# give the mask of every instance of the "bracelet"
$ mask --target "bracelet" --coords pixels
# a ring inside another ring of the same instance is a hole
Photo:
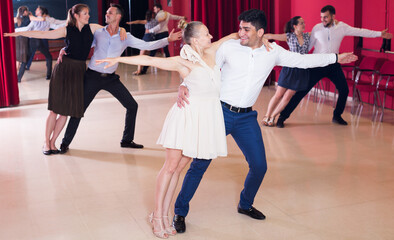
[[[335,56],[336,54],[336,62],[334,63],[338,63],[338,54],[336,52]]]

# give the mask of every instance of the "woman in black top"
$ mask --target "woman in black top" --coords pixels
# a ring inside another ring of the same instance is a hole
[[[29,38],[20,36],[21,37],[17,37],[15,42],[16,44],[16,59],[20,64],[19,63],[18,78],[18,82],[21,82],[22,74],[23,76],[24,68],[26,67],[26,63],[29,57]],[[15,28],[25,27],[25,26],[29,25],[30,21],[29,14],[30,13],[28,7],[24,6],[20,6],[17,11],[17,15],[15,19]]]
[[[60,152],[55,145],[57,139],[67,120],[67,116],[70,116],[79,118],[83,116],[84,109],[83,96],[83,79],[86,68],[86,60],[90,51],[94,32],[103,27],[97,24],[89,24],[89,9],[87,5],[83,4],[76,4],[68,11],[67,26],[51,31],[30,31],[6,34],[4,36],[23,36],[35,38],[56,39],[65,37],[66,46],[65,50],[67,55],[63,56],[63,60],[54,67],[51,79],[49,91],[48,104],[49,114],[46,121],[45,138],[45,142],[42,150],[45,155],[56,154]],[[121,29],[121,38],[125,39],[126,33],[124,29]]]

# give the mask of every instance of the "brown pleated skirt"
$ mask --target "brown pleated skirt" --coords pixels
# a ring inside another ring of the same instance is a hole
[[[19,62],[27,62],[29,55],[29,38],[20,36],[18,36],[15,41],[16,45],[16,60]]]
[[[49,90],[48,105],[48,110],[51,110],[56,113],[64,116],[68,116],[80,118],[83,117],[84,111],[83,81],[86,68],[86,61],[77,60],[73,59],[63,56],[63,60],[60,64],[56,64],[53,70],[50,82]]]

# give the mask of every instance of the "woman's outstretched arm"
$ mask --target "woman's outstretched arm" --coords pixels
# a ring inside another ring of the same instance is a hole
[[[172,71],[176,71],[180,73],[182,77],[186,76],[189,72],[189,69],[185,65],[180,62],[184,61],[179,56],[175,57],[165,58],[152,57],[143,55],[138,55],[140,56],[124,57],[108,58],[100,60],[96,60],[96,64],[108,63],[105,67],[106,68],[110,67],[118,63],[122,63],[134,65],[140,65],[157,67],[164,70]]]
[[[146,24],[147,22],[147,20],[135,20],[133,21],[127,22],[125,23],[131,25],[134,24]]]
[[[58,29],[50,31],[25,31],[10,33],[4,33],[5,38],[6,37],[8,37],[15,36],[13,37],[19,36],[23,36],[32,38],[45,39],[55,39],[62,38],[66,36],[66,28],[64,27]]]
[[[287,37],[286,33],[280,34],[273,34],[267,33],[266,35],[265,33],[263,37],[269,40],[272,40],[270,39],[274,40],[283,41],[287,41]]]
[[[226,41],[230,40],[231,39],[239,39],[239,34],[237,33],[233,33],[231,34],[230,34],[222,38],[217,41],[212,43],[212,45],[209,49],[209,51],[211,51],[216,52],[217,50],[220,46],[220,45]]]

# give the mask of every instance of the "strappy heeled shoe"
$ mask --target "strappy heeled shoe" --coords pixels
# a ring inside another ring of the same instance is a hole
[[[154,213],[152,212],[149,216],[149,221],[152,225],[152,230],[154,235],[159,238],[166,239],[169,237],[165,229],[163,229],[163,219],[161,218],[156,218],[154,217]],[[160,225],[160,229],[159,231],[155,231],[154,226],[154,221],[155,221]]]
[[[168,235],[173,236],[177,234],[177,232],[173,225],[169,222],[169,217],[167,216],[163,216],[163,219],[168,219],[166,220],[169,224],[169,227],[165,227],[165,230]]]
[[[270,117],[266,116],[264,116],[262,122],[264,126],[268,126],[268,122],[270,121]]]
[[[271,117],[267,123],[269,127],[271,127],[275,126],[275,117],[272,118]]]

